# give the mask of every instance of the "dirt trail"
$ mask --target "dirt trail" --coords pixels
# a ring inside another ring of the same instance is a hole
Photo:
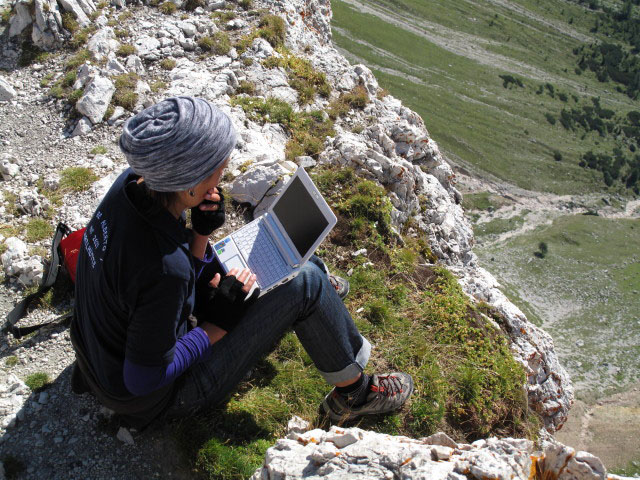
[[[469,193],[485,191],[501,197],[505,200],[504,205],[492,211],[473,212],[479,216],[475,223],[480,224],[499,219],[506,220],[522,216],[524,220],[521,226],[485,241],[482,245],[487,246],[500,244],[511,238],[533,230],[542,225],[550,225],[557,217],[567,215],[579,215],[592,211],[597,212],[600,217],[616,219],[640,219],[640,199],[628,200],[622,209],[607,204],[608,200],[606,195],[596,193],[581,195],[559,195],[529,191],[501,181],[468,176],[457,172],[457,176],[459,189],[464,193]]]
[[[569,419],[560,432],[555,434],[556,439],[579,450],[587,451],[600,458],[608,469],[627,467],[630,462],[640,460],[640,437],[638,433],[640,429],[640,385],[635,385],[626,391],[603,398],[596,403],[592,403],[579,400],[575,402],[569,415]]]

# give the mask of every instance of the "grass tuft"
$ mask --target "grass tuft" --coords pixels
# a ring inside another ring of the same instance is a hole
[[[138,74],[132,73],[127,73],[125,74],[121,74],[114,77],[114,81],[116,89],[112,101],[116,106],[120,106],[130,111],[134,109],[138,100],[138,94],[135,92],[139,78]]]
[[[160,67],[165,70],[171,70],[175,68],[176,66],[176,60],[171,58],[163,58],[160,63]]]
[[[51,381],[47,373],[43,372],[38,372],[28,375],[24,382],[32,391],[36,392],[43,389],[46,385],[50,383]]]
[[[7,357],[5,361],[5,365],[8,367],[12,367],[17,365],[19,362],[19,360],[17,356],[13,355],[8,357]]]
[[[210,36],[206,36],[201,38],[198,42],[198,46],[204,51],[213,53],[217,55],[224,55],[228,53],[231,48],[231,43],[228,35],[224,32],[218,32]]]
[[[177,10],[177,6],[174,2],[170,1],[166,1],[158,6],[159,11],[164,14],[166,15],[170,15],[174,14]]]
[[[137,52],[136,48],[132,45],[128,44],[123,44],[116,50],[116,55],[120,57],[127,57],[130,55],[135,55]]]
[[[56,193],[73,192],[80,192],[85,191],[99,178],[91,169],[84,167],[71,167],[61,171],[60,187]]]
[[[26,238],[25,238],[28,243],[33,243],[51,237],[54,231],[53,226],[46,220],[39,218],[33,218],[29,220],[26,226]]]
[[[359,85],[350,91],[342,94],[335,100],[330,103],[328,112],[330,117],[335,120],[337,118],[345,115],[352,109],[363,109],[369,101],[369,96],[366,90],[363,86]]]

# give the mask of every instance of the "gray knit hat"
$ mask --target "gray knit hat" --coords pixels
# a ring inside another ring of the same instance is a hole
[[[150,189],[161,192],[173,192],[186,190],[194,186],[212,174],[230,155],[236,144],[236,133],[230,118],[216,107],[204,99],[189,97],[174,97],[153,105],[132,117],[125,122],[119,145],[133,171],[143,177]]]

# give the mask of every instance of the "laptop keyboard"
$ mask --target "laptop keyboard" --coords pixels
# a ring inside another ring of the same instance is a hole
[[[232,235],[235,242],[246,260],[251,271],[256,274],[259,286],[263,288],[281,279],[287,275],[289,271],[288,265],[284,260],[279,252],[270,235],[267,228],[261,220],[256,222],[252,222]]]

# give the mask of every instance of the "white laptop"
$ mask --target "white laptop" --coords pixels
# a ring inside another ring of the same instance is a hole
[[[335,225],[337,219],[304,169],[300,167],[285,186],[267,212],[215,244],[214,251],[220,263],[226,272],[235,267],[240,269],[249,268],[257,277],[257,285],[260,289],[260,296],[293,279]]]

